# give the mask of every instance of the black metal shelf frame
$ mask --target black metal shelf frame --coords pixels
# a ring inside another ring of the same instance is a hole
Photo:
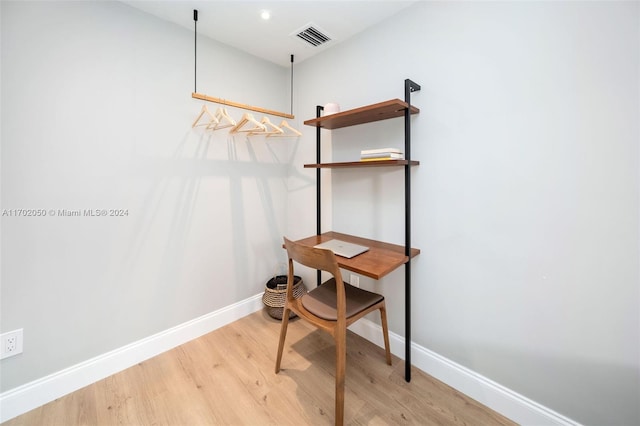
[[[411,377],[411,173],[411,93],[421,90],[421,86],[409,79],[405,79],[404,99],[407,104],[404,113],[404,151],[405,159],[409,161],[404,167],[404,187],[405,209],[405,254],[408,259],[405,265],[405,380],[410,383]],[[321,168],[316,168],[316,234],[321,236]],[[316,163],[321,165],[321,126],[316,126]],[[320,118],[324,108],[321,106],[316,106],[316,118]],[[317,270],[317,285],[321,285],[321,272]]]
[[[405,183],[404,187],[405,191],[405,253],[408,257],[408,261],[405,265],[405,380],[410,383],[411,377],[411,258],[410,254],[411,248],[411,191],[410,164],[404,165]],[[405,111],[404,117],[405,131],[405,159],[411,161],[411,115],[410,111],[411,103],[411,93],[420,90],[421,86],[406,78],[405,83],[405,101],[408,105]]]

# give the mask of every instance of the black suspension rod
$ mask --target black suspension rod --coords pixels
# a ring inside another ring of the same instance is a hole
[[[294,56],[295,55],[291,54],[291,87],[290,94],[291,92],[290,110],[290,114],[293,115],[293,105],[294,93],[293,95],[294,87],[294,65],[293,67],[294,61]]]
[[[198,14],[198,10],[194,9],[193,11],[194,27],[194,93],[197,93],[197,28]]]

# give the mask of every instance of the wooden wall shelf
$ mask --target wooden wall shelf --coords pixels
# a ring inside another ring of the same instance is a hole
[[[411,160],[413,161],[403,160],[382,160],[378,161],[366,161],[344,162],[329,163],[313,164],[305,164],[303,168],[347,168],[370,167],[379,167],[402,166],[409,165],[414,166],[419,165],[419,161]]]
[[[409,105],[405,102],[397,99],[387,101],[362,107],[304,121],[303,124],[328,129],[334,129],[400,117],[404,116],[405,110]],[[415,114],[419,113],[419,109],[415,106],[411,106],[411,114]]]

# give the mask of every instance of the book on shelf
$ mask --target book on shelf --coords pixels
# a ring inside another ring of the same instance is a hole
[[[370,158],[361,158],[360,160],[361,162],[374,161],[388,161],[399,160],[403,160],[403,158],[402,157],[398,158],[382,157],[374,157]]]
[[[382,148],[378,149],[372,149],[362,150],[361,152],[361,156],[369,155],[374,154],[385,154],[390,153],[401,154],[403,153],[399,150],[401,149],[393,148]]]
[[[394,160],[403,159],[403,154],[401,153],[378,153],[374,154],[362,154],[361,156],[361,160]]]

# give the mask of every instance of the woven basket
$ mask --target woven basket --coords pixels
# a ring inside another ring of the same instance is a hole
[[[286,297],[287,280],[287,276],[283,275],[278,275],[270,279],[266,284],[262,300],[267,309],[268,314],[272,317],[278,319],[282,319]],[[294,276],[293,296],[296,300],[306,294],[306,289],[300,276]],[[292,318],[296,316],[292,311],[288,318]]]

